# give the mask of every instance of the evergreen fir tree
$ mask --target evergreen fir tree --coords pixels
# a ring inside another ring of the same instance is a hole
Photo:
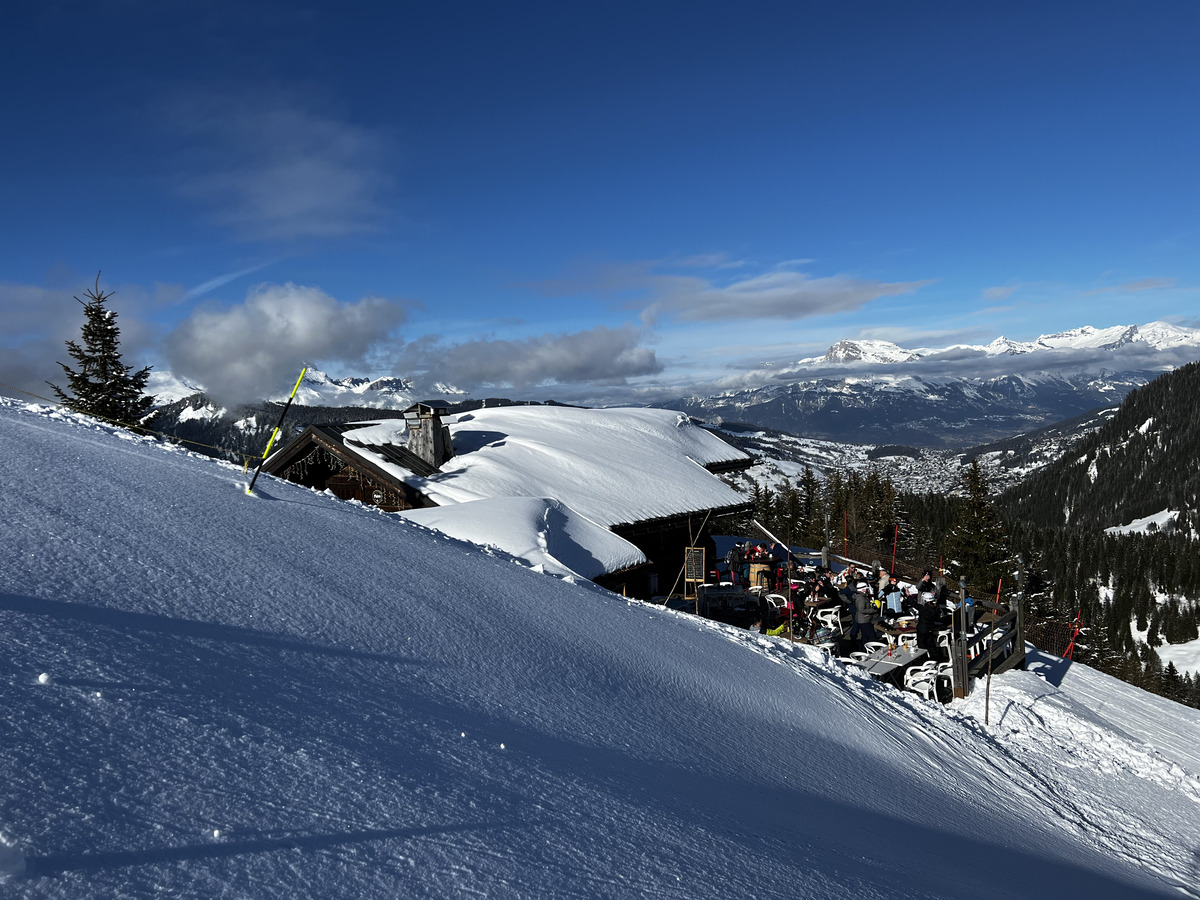
[[[819,549],[827,544],[825,513],[825,504],[820,482],[810,466],[806,465],[800,481],[800,490],[801,542],[813,549]]]
[[[73,340],[66,341],[68,352],[78,365],[78,371],[59,361],[67,377],[70,394],[48,382],[61,402],[70,409],[100,418],[128,425],[146,425],[155,397],[143,394],[151,367],[134,372],[122,362],[119,346],[119,330],[116,324],[116,313],[104,304],[114,293],[99,290],[99,272],[94,287],[85,293],[86,303],[78,297],[73,298],[84,306],[85,320],[81,334],[83,346]]]
[[[1186,686],[1173,661],[1167,664],[1162,675],[1162,694],[1175,702],[1185,703],[1187,699]]]
[[[1005,529],[989,500],[986,476],[977,459],[973,459],[963,474],[966,497],[956,522],[948,536],[949,548],[953,558],[958,564],[957,573],[966,578],[969,588],[976,591],[994,592],[998,581],[1008,572],[1011,558]]]

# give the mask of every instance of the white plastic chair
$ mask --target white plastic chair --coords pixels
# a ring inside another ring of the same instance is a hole
[[[905,689],[915,692],[927,700],[936,700],[936,675],[932,671],[922,668],[914,667],[905,671],[904,678],[904,685]]]
[[[851,660],[861,662],[865,660],[868,655],[866,652],[858,651],[854,651],[849,654]]]
[[[901,634],[896,636],[896,646],[906,649],[912,650],[917,648],[917,643],[915,634]]]
[[[864,643],[864,650],[869,653],[879,650],[884,650],[888,649],[888,644],[881,642],[876,641],[872,642],[868,642]]]
[[[946,662],[938,662],[933,670],[935,687],[944,684],[946,695],[951,695],[953,691],[953,673],[954,667],[952,663]]]
[[[821,625],[829,628],[834,631],[841,631],[842,626],[841,619],[841,610],[836,607],[831,609],[821,609],[817,611],[817,618]]]

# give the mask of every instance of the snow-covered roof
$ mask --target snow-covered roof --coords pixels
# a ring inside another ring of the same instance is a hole
[[[552,497],[605,528],[747,503],[747,498],[703,467],[749,459],[748,455],[695,424],[683,413],[657,409],[633,408],[588,409],[542,406],[516,406],[476,410],[443,419],[451,432],[455,454],[435,475],[423,478],[395,465],[389,470],[441,506],[499,497]],[[387,419],[346,433],[352,449],[383,467],[390,465],[370,450],[370,446],[404,442],[404,423]]]
[[[560,501],[543,498],[521,497],[481,500],[445,506],[405,511],[405,518],[477,545],[497,548],[532,568],[554,575],[566,576],[577,575],[585,579],[591,579],[647,562],[646,557],[636,546],[572,510]]]

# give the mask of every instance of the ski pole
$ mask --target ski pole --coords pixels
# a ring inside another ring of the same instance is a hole
[[[308,367],[303,367],[299,377],[283,409],[266,448],[256,468],[254,475],[246,493],[251,494],[264,462],[267,457],[283,423],[284,419]]]

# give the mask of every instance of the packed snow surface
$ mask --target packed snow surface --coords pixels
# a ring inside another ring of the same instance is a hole
[[[708,464],[747,459],[747,455],[675,411],[640,408],[583,409],[570,407],[516,406],[484,409],[446,418],[456,454],[434,475],[425,479],[377,457],[375,462],[422,491],[440,506],[499,497],[554,497],[598,525],[607,527],[746,503],[748,499],[702,467]],[[404,422],[387,420],[348,432],[346,438],[363,444],[404,443]]]
[[[814,650],[641,603],[530,570],[499,554],[449,539],[402,519],[264,476],[249,497],[242,470],[46,408],[0,401],[3,509],[0,525],[0,697],[0,894],[18,898],[209,897],[1088,898],[1200,897],[1200,716],[1087,669],[1044,658],[945,708],[874,682]]]

